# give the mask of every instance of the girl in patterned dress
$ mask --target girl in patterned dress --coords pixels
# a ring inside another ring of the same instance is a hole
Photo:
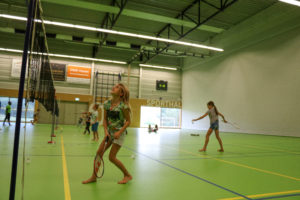
[[[131,175],[123,164],[120,160],[118,160],[116,156],[123,144],[125,138],[126,132],[126,128],[130,125],[131,119],[131,110],[129,104],[129,90],[123,84],[119,83],[112,88],[111,92],[112,98],[104,103],[104,118],[103,123],[105,135],[98,149],[97,153],[102,157],[104,153],[107,149],[111,147],[109,155],[109,160],[116,166],[121,170],[124,176],[123,179],[118,182],[118,184],[125,184],[132,179]],[[94,173],[92,173],[92,176],[88,179],[82,182],[84,184],[94,182],[96,181],[96,177]],[[105,148],[105,141],[108,136],[109,139]]]

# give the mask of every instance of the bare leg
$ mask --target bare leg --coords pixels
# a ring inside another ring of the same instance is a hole
[[[221,139],[219,135],[219,130],[215,130],[215,134],[217,139],[219,143],[221,148],[217,151],[221,152],[224,152],[223,144]]]
[[[121,147],[120,145],[116,144],[112,144],[112,148],[111,148],[109,156],[109,160],[113,163],[123,172],[124,176],[124,177],[120,182],[119,180],[118,184],[125,184],[132,179],[132,177],[127,170],[121,161],[116,158],[116,156]]]
[[[211,128],[207,131],[205,143],[202,149],[199,150],[199,152],[205,152],[208,144],[209,142],[209,138],[212,133],[213,130]]]
[[[3,126],[4,126],[7,119],[8,119],[6,114],[4,121],[3,122]]]
[[[93,141],[97,140],[96,139],[96,133],[97,132],[93,131]]]
[[[111,145],[112,144],[111,141],[108,141],[107,145],[105,146],[105,138],[106,140],[105,136],[101,143],[97,151],[97,155],[98,153],[102,158],[103,156],[106,151]],[[82,181],[82,184],[93,183],[91,182],[96,182],[97,178],[95,175],[94,170],[94,168],[91,176],[89,179]],[[105,149],[103,148],[105,147]]]
[[[97,130],[95,133],[95,140],[98,141],[99,139],[99,135]]]

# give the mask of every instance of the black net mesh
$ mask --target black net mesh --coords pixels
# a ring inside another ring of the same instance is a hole
[[[29,78],[28,95],[29,95],[28,99],[31,101],[38,100],[45,108],[48,111],[55,114],[57,117],[59,115],[59,111],[57,102],[55,98],[55,89],[53,80],[53,76],[51,71],[47,41],[45,28],[44,27],[42,16],[42,10],[38,0],[37,2],[37,6],[34,23],[32,31],[31,46],[30,46],[28,71],[29,70],[28,74]]]

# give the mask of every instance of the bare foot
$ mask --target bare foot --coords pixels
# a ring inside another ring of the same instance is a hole
[[[96,182],[97,179],[93,177],[90,178],[84,181],[82,181],[82,184],[86,184],[94,182]]]
[[[199,149],[199,152],[206,152],[206,149]]]
[[[219,149],[218,152],[224,152],[224,149]]]
[[[122,180],[117,183],[120,184],[125,184],[131,180],[132,180],[132,176],[125,176]]]

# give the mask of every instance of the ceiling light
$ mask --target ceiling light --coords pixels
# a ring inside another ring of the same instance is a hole
[[[54,57],[69,58],[73,59],[84,60],[100,62],[112,63],[119,64],[127,64],[126,62],[120,61],[110,60],[102,59],[92,58],[77,56],[64,55],[60,54],[44,53],[46,55],[51,56],[49,57]],[[0,51],[10,52],[17,53],[23,53],[23,51],[22,50],[12,49],[4,48],[0,48]],[[32,52],[35,54],[44,54],[39,52]]]
[[[300,7],[300,1],[294,0],[280,0],[278,1],[284,2],[290,4],[295,5]]]
[[[205,45],[187,42],[162,38],[144,35],[119,31],[112,30],[100,28],[97,28],[88,26],[71,24],[67,23],[44,20],[44,24],[51,25],[59,26],[63,27],[79,29],[91,31],[107,33],[125,36],[143,39],[152,40],[170,43],[181,45],[194,47],[207,49],[217,51],[224,51],[223,49]],[[28,20],[24,17],[15,16],[11,15],[4,14],[0,14],[0,17],[18,20],[25,21]],[[40,22],[42,21],[38,19],[35,21]]]
[[[9,19],[13,19],[23,21],[27,21],[27,18],[26,17],[22,17],[10,15],[4,14],[0,14],[0,17]]]
[[[178,69],[173,67],[159,66],[153,65],[143,64],[139,64],[139,66],[153,68],[165,69],[172,70],[176,70]]]

